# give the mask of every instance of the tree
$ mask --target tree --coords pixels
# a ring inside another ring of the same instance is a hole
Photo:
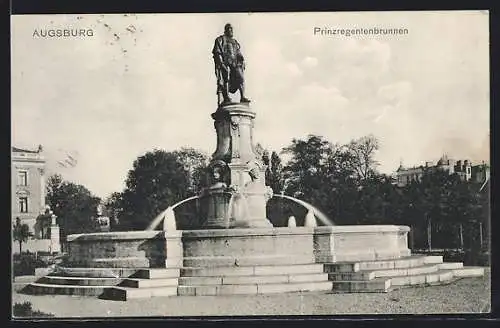
[[[272,188],[274,192],[278,192],[282,191],[284,186],[283,171],[283,167],[281,159],[276,151],[272,151],[269,167],[269,173],[267,179],[267,184]]]
[[[168,207],[190,196],[198,194],[204,182],[205,171],[207,159],[205,155],[193,149],[184,148],[179,151],[169,152],[162,150],[154,150],[139,157],[134,161],[132,170],[128,173],[125,190],[110,204],[113,209],[111,211],[118,214],[120,229],[131,230],[141,230],[147,228],[152,219]]]
[[[184,147],[179,150],[172,152],[184,166],[184,170],[188,171],[188,196],[197,195],[205,185],[206,170],[208,166],[209,161],[207,155],[193,148]]]
[[[349,180],[349,174],[343,170],[344,162],[346,153],[342,148],[327,141],[320,136],[309,135],[306,140],[293,139],[291,145],[283,149],[282,153],[290,156],[290,159],[283,168],[283,178],[284,190],[287,195],[291,195],[309,203],[316,207],[328,216],[337,220],[341,215],[340,206],[342,206],[343,199],[341,199],[343,191],[347,190],[342,184]]]
[[[104,205],[106,212],[110,219],[110,228],[112,231],[120,229],[119,219],[124,211],[123,204],[123,194],[120,192],[114,192],[104,201]]]
[[[13,239],[19,243],[19,252],[21,255],[22,251],[22,244],[28,241],[28,240],[30,236],[31,238],[32,234],[29,230],[29,226],[26,224],[22,224],[20,218],[16,218],[16,222],[13,228]]]
[[[379,148],[379,142],[373,135],[369,135],[360,138],[356,140],[351,141],[347,147],[351,153],[352,157],[350,161],[352,168],[356,173],[359,180],[364,180],[370,177],[375,174],[378,163],[374,158],[375,153]]]
[[[100,230],[95,219],[96,208],[100,203],[100,198],[94,196],[88,189],[81,185],[66,181],[64,181],[60,175],[54,175],[48,178],[47,189],[47,202],[57,217],[57,222],[60,227],[60,232],[63,239],[70,234],[95,232]]]

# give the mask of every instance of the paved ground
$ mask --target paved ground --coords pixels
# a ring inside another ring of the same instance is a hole
[[[90,297],[56,296],[35,296],[13,293],[13,304],[17,302],[30,301],[33,305],[33,309],[48,313],[52,313],[57,317],[104,317],[127,316],[200,316],[209,315],[213,316],[238,315],[324,315],[347,314],[420,314],[443,313],[486,313],[490,311],[490,273],[489,268],[483,278],[466,278],[449,285],[401,289],[387,294],[360,294],[298,293],[252,296],[237,296],[215,297],[211,296],[193,297],[161,297],[123,302],[102,300]]]

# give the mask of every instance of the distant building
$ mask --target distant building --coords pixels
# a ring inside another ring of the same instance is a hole
[[[12,227],[16,222],[16,218],[20,219],[21,224],[27,224],[33,236],[26,244],[23,248],[32,252],[39,251],[58,251],[59,246],[54,244],[55,240],[51,240],[51,236],[42,236],[41,227],[37,226],[36,218],[42,213],[46,212],[45,195],[46,197],[45,174],[45,168],[46,162],[43,153],[43,149],[41,145],[35,150],[31,150],[14,147],[11,148],[11,223]],[[52,231],[59,231],[57,225],[51,224]],[[59,237],[57,235],[57,242]]]
[[[444,154],[435,164],[432,162],[427,162],[423,165],[406,168],[401,164],[397,170],[395,176],[395,183],[399,186],[404,186],[413,181],[420,181],[423,175],[427,172],[437,170],[441,170],[449,173],[450,174],[456,174],[464,181],[472,181],[482,183],[488,179],[489,175],[489,166],[483,163],[478,165],[473,166],[469,160],[459,160],[457,161],[450,159]]]
[[[30,231],[37,235],[39,231],[35,231],[35,225],[37,216],[45,209],[45,159],[42,153],[42,148],[40,145],[37,150],[29,150],[12,147],[12,170],[11,174],[12,178],[12,224],[15,224],[16,218],[19,217],[22,223],[26,223],[30,227]]]

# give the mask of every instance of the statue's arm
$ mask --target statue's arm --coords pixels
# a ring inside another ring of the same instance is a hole
[[[223,63],[222,51],[222,47],[221,43],[219,39],[216,39],[214,45],[212,52],[214,59],[215,62],[217,66],[222,65]]]

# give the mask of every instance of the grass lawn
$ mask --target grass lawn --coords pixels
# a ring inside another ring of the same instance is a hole
[[[490,313],[490,270],[486,269],[484,277],[463,279],[448,285],[439,286],[407,288],[384,294],[337,294],[322,292],[276,294],[252,296],[231,296],[163,297],[133,300],[125,302],[101,300],[93,297],[59,296],[37,296],[13,293],[13,303],[31,302],[35,311],[52,314],[56,317],[107,317],[188,316],[283,315],[325,315],[360,314],[424,314],[461,313]]]

